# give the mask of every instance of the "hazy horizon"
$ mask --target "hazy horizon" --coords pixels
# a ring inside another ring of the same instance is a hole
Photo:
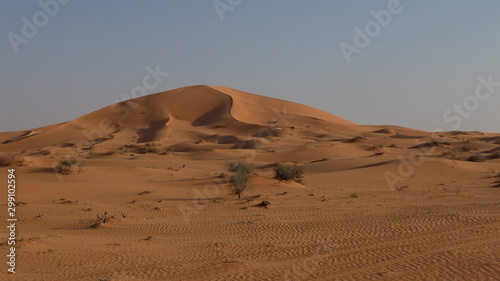
[[[147,95],[186,86],[206,84],[231,87],[239,90],[300,103],[326,111],[358,124],[377,125],[396,125],[429,131],[434,129],[500,132],[498,106],[500,102],[500,71],[498,67],[500,40],[494,36],[500,21],[496,14],[500,7],[500,1],[471,2],[463,0],[434,3],[406,0],[371,1],[367,3],[317,1],[313,3],[278,1],[183,1],[179,3],[119,1],[69,1],[43,0],[2,3],[1,15],[2,51],[0,119],[0,132],[23,130],[69,121],[123,99],[132,98],[131,93],[144,83],[144,78],[157,68],[166,75],[148,80]],[[357,50],[347,57],[342,46]],[[356,45],[356,39],[363,41],[363,46]]]

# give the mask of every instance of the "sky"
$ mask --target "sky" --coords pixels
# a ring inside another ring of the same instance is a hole
[[[500,132],[500,37],[498,33],[500,26],[500,0],[449,0],[445,1],[391,0],[364,1],[230,0],[135,1],[125,0],[96,1],[59,0],[21,1],[8,0],[0,2],[0,131],[19,131],[68,121],[132,96],[152,69],[162,75],[146,91],[150,94],[187,86],[204,84],[229,87],[253,93],[305,104],[334,114],[358,124],[377,125],[396,125],[429,131],[438,130],[458,130]]]

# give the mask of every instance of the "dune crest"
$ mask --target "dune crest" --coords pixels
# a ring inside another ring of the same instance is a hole
[[[204,130],[196,127],[208,127],[229,128],[235,136],[254,135],[265,127],[288,126],[292,123],[303,123],[309,121],[322,121],[341,126],[351,126],[355,124],[339,117],[304,105],[248,93],[225,87],[221,87],[201,85],[181,88],[121,102],[109,106],[62,124],[47,127],[31,131],[25,131],[20,135],[9,138],[14,147],[26,150],[56,145],[66,142],[78,142],[93,141],[112,137],[124,140],[123,144],[133,142],[140,143],[156,141],[162,142],[168,142],[169,136],[182,134],[187,130]],[[9,144],[2,148],[9,150]]]

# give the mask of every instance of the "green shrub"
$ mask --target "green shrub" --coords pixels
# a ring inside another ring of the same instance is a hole
[[[21,166],[25,165],[26,161],[25,161],[24,157],[20,156],[16,156],[12,154],[3,154],[5,155],[0,155],[0,167],[13,166]]]
[[[274,177],[279,180],[286,180],[284,181],[294,180],[298,182],[300,182],[302,177],[303,177],[304,172],[303,171],[303,167],[297,164],[284,164],[278,163],[275,167],[275,175]]]
[[[158,149],[156,144],[154,143],[146,143],[144,147],[142,148],[142,152],[145,153],[152,153],[156,154],[159,153],[159,149]]]
[[[388,147],[394,148],[398,148],[400,147],[396,144],[392,144]]]
[[[64,175],[79,174],[83,165],[83,160],[75,158],[71,157],[73,158],[69,158],[62,160],[56,165],[55,170],[58,174]]]
[[[249,188],[248,182],[253,173],[254,167],[251,163],[245,162],[228,162],[228,169],[232,174],[230,180],[233,185],[233,193],[237,195],[239,200],[241,197],[241,193]]]

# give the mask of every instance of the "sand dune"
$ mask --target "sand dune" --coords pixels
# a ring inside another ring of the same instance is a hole
[[[500,228],[499,182],[500,164],[500,134],[456,131],[436,134],[392,125],[358,125],[334,115],[303,105],[222,87],[208,86],[192,86],[156,94],[112,105],[68,122],[25,131],[0,133],[0,156],[23,157],[24,162],[17,166],[19,223],[18,272],[14,275],[0,274],[0,280],[496,280],[499,276]],[[227,161],[247,161],[256,165],[249,189],[240,200],[232,193]],[[301,182],[275,180],[273,170],[275,163],[293,163],[303,166],[305,175]],[[78,174],[62,176],[54,173],[54,165],[69,156],[83,160],[84,165]],[[97,217],[106,213],[109,220],[95,228]],[[9,246],[2,241],[0,251],[5,254]],[[0,168],[0,178],[6,179],[6,168]],[[263,200],[272,203],[266,208],[258,206]],[[0,200],[7,200],[5,191]]]

